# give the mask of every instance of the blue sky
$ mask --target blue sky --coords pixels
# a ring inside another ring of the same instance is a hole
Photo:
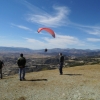
[[[86,49],[100,49],[100,0],[0,0],[0,46],[15,47],[23,47],[33,49],[42,49],[46,48],[50,49],[55,48],[67,48]],[[37,33],[37,29],[41,27],[48,27],[55,31],[56,37],[57,38],[53,38],[48,32],[42,31],[39,33]]]

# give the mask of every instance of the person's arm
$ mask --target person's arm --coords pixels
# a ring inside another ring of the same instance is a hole
[[[26,65],[26,59],[24,57],[25,63]]]
[[[17,64],[19,67],[20,63],[20,59],[17,60]]]
[[[2,61],[2,66],[3,68],[4,64]]]

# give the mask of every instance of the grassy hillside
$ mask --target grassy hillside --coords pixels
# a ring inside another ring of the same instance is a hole
[[[99,96],[100,90],[100,65],[86,65],[84,66],[80,66],[64,68],[63,70],[64,74],[63,75],[59,75],[59,73],[58,69],[52,70],[41,71],[39,72],[26,73],[26,81],[19,81],[18,76],[19,75],[8,76],[3,78],[2,81],[0,78],[0,100],[100,100],[100,94]]]

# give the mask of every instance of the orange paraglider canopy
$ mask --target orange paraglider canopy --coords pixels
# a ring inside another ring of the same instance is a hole
[[[53,30],[49,28],[40,28],[36,31],[38,31],[38,33],[43,30],[47,31],[48,32],[55,38],[55,34]]]

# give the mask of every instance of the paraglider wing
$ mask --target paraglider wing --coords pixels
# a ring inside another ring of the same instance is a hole
[[[43,30],[47,31],[48,32],[55,38],[55,34],[53,30],[49,28],[39,28],[38,31],[38,33]]]

